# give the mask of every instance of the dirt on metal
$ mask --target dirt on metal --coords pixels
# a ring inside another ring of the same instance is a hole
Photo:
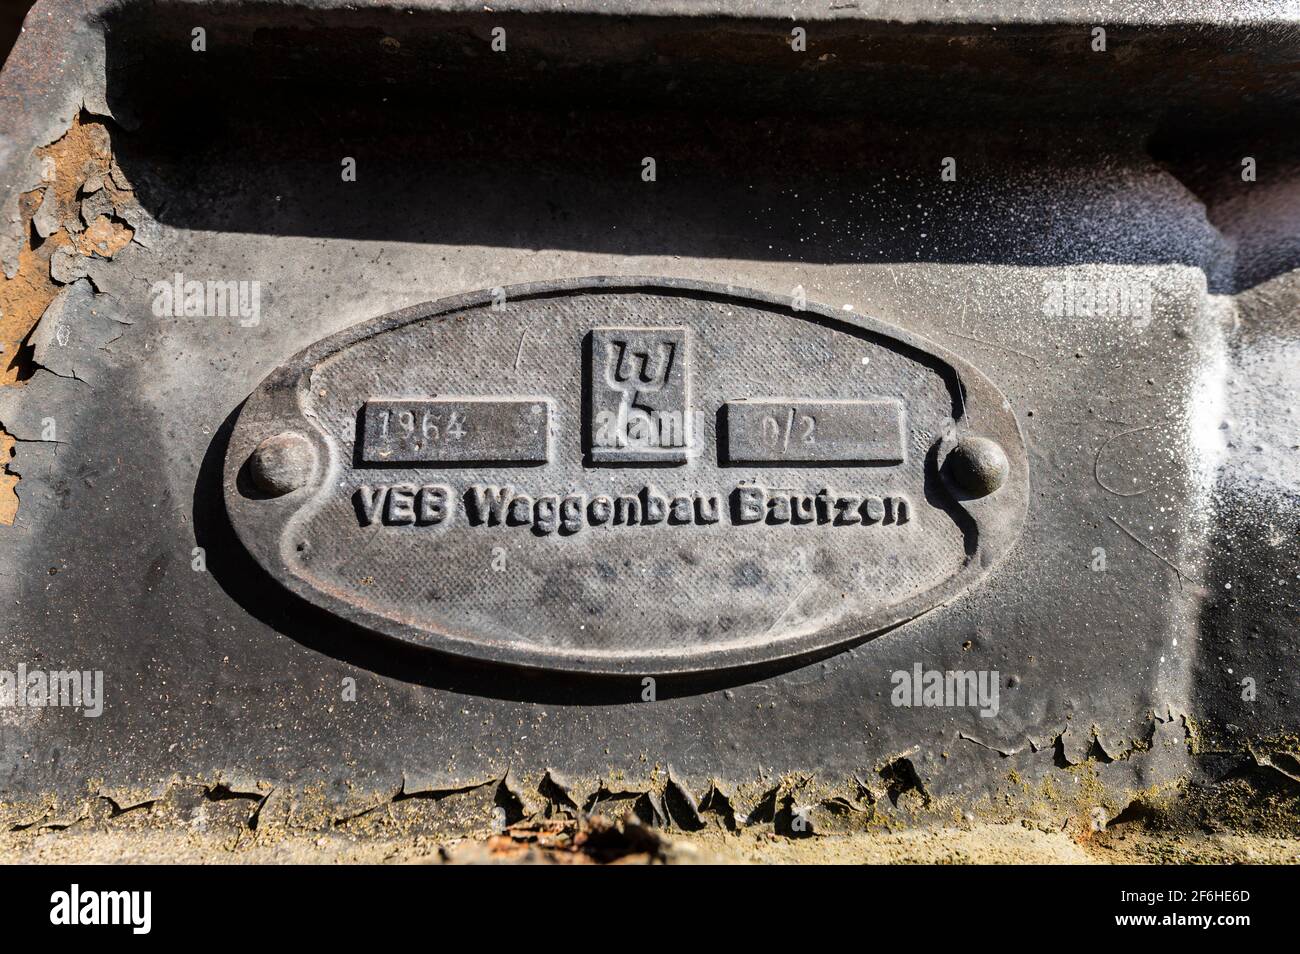
[[[1171,834],[1147,830],[1141,823],[1123,824],[1085,840],[1024,825],[982,825],[792,839],[766,833],[714,830],[666,835],[649,828],[599,819],[584,823],[573,820],[518,824],[499,834],[461,839],[440,839],[423,836],[386,839],[356,838],[334,832],[292,832],[236,833],[143,831],[11,833],[0,839],[0,863],[185,863],[230,864],[285,863],[504,864],[1019,864],[1279,864],[1300,862],[1300,842],[1290,838],[1250,834]]]

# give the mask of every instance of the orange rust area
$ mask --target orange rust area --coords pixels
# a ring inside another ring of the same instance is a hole
[[[13,278],[0,274],[0,387],[20,386],[35,370],[27,340],[61,286],[50,278],[50,257],[60,248],[69,244],[85,257],[111,258],[131,241],[133,229],[115,218],[99,213],[87,228],[81,219],[81,202],[87,188],[92,192],[103,190],[115,208],[132,199],[132,192],[112,158],[109,130],[103,124],[76,117],[66,134],[56,142],[37,151],[44,173],[45,185],[20,196],[19,209],[26,239],[19,252],[17,271]],[[13,525],[18,510],[17,476],[7,470],[16,440],[0,426],[0,524]],[[32,219],[47,204],[44,213],[60,225],[50,236],[42,240],[32,226]]]
[[[571,864],[645,864],[661,859],[664,841],[658,834],[632,819],[611,819],[602,815],[594,815],[580,821],[572,818],[531,819],[519,822],[479,844],[466,846],[459,859],[471,863],[493,862]]]
[[[97,254],[106,258],[111,258],[131,241],[133,233],[129,227],[100,214],[85,230],[74,237],[73,244],[82,255],[89,256]]]

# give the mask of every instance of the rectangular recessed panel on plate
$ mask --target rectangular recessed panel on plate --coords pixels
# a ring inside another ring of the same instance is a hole
[[[903,408],[896,400],[807,400],[786,398],[730,400],[725,406],[725,452],[728,462],[738,464],[828,464],[897,465],[904,461]]]
[[[372,399],[365,402],[362,414],[361,462],[378,464],[481,463],[545,464],[549,455],[550,402],[545,398],[488,398],[462,397],[429,399]]]

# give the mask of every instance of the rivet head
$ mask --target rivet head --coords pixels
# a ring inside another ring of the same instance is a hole
[[[990,495],[1001,487],[1009,474],[1009,462],[1004,451],[998,443],[987,438],[974,436],[967,436],[960,439],[948,454],[943,466],[950,479],[963,491],[975,497]]]
[[[304,435],[294,432],[282,432],[266,439],[257,445],[249,459],[249,475],[253,484],[261,491],[272,496],[281,496],[292,492],[306,485],[312,477],[315,465],[315,451],[313,445]]]

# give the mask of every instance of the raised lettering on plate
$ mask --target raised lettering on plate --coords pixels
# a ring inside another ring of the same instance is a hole
[[[686,461],[694,429],[691,410],[689,332],[683,327],[653,328],[595,328],[589,334],[589,409],[588,456],[594,463],[680,463]]]

